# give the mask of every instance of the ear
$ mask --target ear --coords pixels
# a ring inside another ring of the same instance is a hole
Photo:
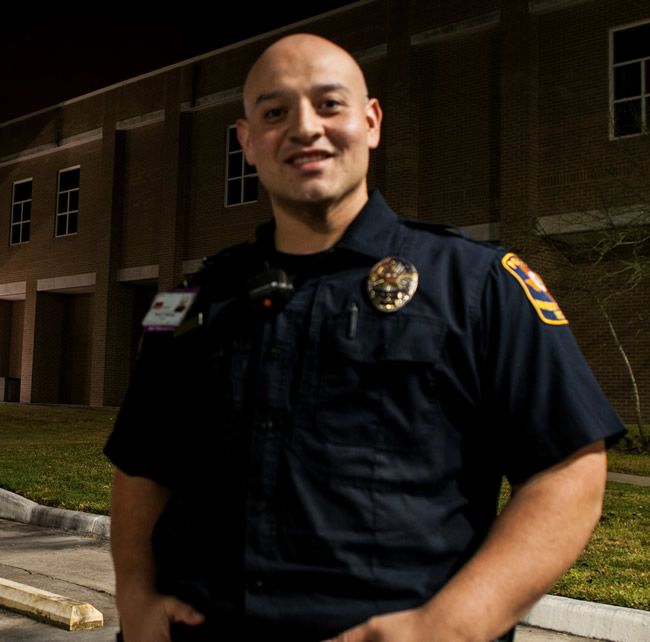
[[[370,149],[374,149],[379,145],[381,133],[381,124],[383,114],[379,103],[376,98],[370,98],[366,107],[366,119],[368,127],[368,146]]]
[[[237,131],[237,137],[246,157],[246,159],[249,165],[255,165],[254,156],[250,148],[250,142],[249,123],[245,118],[241,118],[236,121]]]

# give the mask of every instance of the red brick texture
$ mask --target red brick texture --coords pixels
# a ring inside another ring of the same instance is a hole
[[[357,3],[281,32],[308,31],[324,35],[359,55],[371,95],[379,98],[385,113],[381,147],[372,153],[368,185],[381,188],[390,204],[402,215],[461,225],[498,224],[498,241],[523,255],[556,290],[580,344],[604,388],[625,420],[634,418],[626,367],[594,302],[568,287],[559,258],[534,231],[540,217],[650,203],[649,136],[610,141],[609,112],[609,29],[650,19],[650,9],[635,0],[538,1],[484,0],[438,3],[419,1],[379,0]],[[156,290],[171,287],[182,278],[182,265],[252,237],[257,226],[272,215],[269,200],[261,185],[257,202],[225,207],[226,131],[243,113],[238,93],[249,65],[278,34],[263,36],[0,126],[0,377],[20,377],[22,402],[120,404],[135,357],[141,319]],[[637,374],[644,403],[650,403],[650,333],[646,282],[629,294],[611,298],[608,310]],[[80,166],[79,233],[58,239],[53,234],[58,170]],[[33,181],[31,236],[28,244],[9,245],[12,184],[27,177]],[[3,285],[26,282],[23,301],[2,300]],[[92,283],[71,289],[54,280],[93,274]],[[587,279],[588,268],[573,270]]]

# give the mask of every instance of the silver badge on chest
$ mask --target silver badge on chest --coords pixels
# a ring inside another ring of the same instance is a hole
[[[387,257],[373,266],[368,277],[367,288],[371,303],[378,310],[382,312],[396,312],[406,305],[412,298],[417,289],[419,276],[416,268],[410,261],[396,257]]]

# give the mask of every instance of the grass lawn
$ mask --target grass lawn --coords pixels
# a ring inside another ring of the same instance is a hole
[[[553,594],[573,597],[580,599],[639,609],[650,610],[650,502],[650,488],[608,481],[602,516],[587,547],[576,563],[556,584],[552,590]]]
[[[629,427],[629,433],[608,451],[608,471],[613,472],[641,475],[650,477],[650,453],[644,447],[637,426]],[[644,426],[644,435],[650,434],[650,426]],[[647,456],[640,456],[641,453]]]
[[[614,472],[640,475],[650,477],[650,455],[641,455],[613,450],[608,452],[608,470]]]
[[[556,595],[638,609],[650,610],[650,593],[647,588],[650,583],[650,488],[615,482],[607,482],[602,515],[587,546],[577,561],[555,585],[549,593]],[[510,486],[504,481],[499,504],[502,509],[510,497]]]
[[[112,466],[102,454],[103,445],[112,428],[116,409],[77,409],[53,407],[0,404],[0,488],[14,492],[45,505],[102,514],[109,513],[112,472]]]
[[[6,404],[0,404],[0,487],[17,493],[45,505],[103,514],[109,513],[112,466],[103,456],[102,449],[114,421],[116,409],[84,409]],[[650,610],[650,488],[612,482],[608,482],[602,517],[589,544],[577,562],[555,586],[551,592],[557,595],[639,609]],[[650,476],[650,456],[638,454],[635,443],[626,442],[610,453],[609,468],[613,471]],[[510,490],[506,487],[502,492],[502,504],[507,500]]]

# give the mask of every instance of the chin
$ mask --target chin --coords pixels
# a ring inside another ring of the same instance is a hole
[[[334,204],[345,202],[348,199],[353,199],[356,192],[356,188],[344,189],[340,186],[335,186],[313,183],[311,184],[295,185],[291,188],[283,192],[276,193],[275,199],[278,203],[284,203],[293,207],[312,207],[317,206],[328,207]]]
[[[313,204],[333,202],[337,200],[335,195],[332,195],[329,191],[318,188],[312,188],[301,190],[288,196],[287,200],[291,200],[295,203]]]

